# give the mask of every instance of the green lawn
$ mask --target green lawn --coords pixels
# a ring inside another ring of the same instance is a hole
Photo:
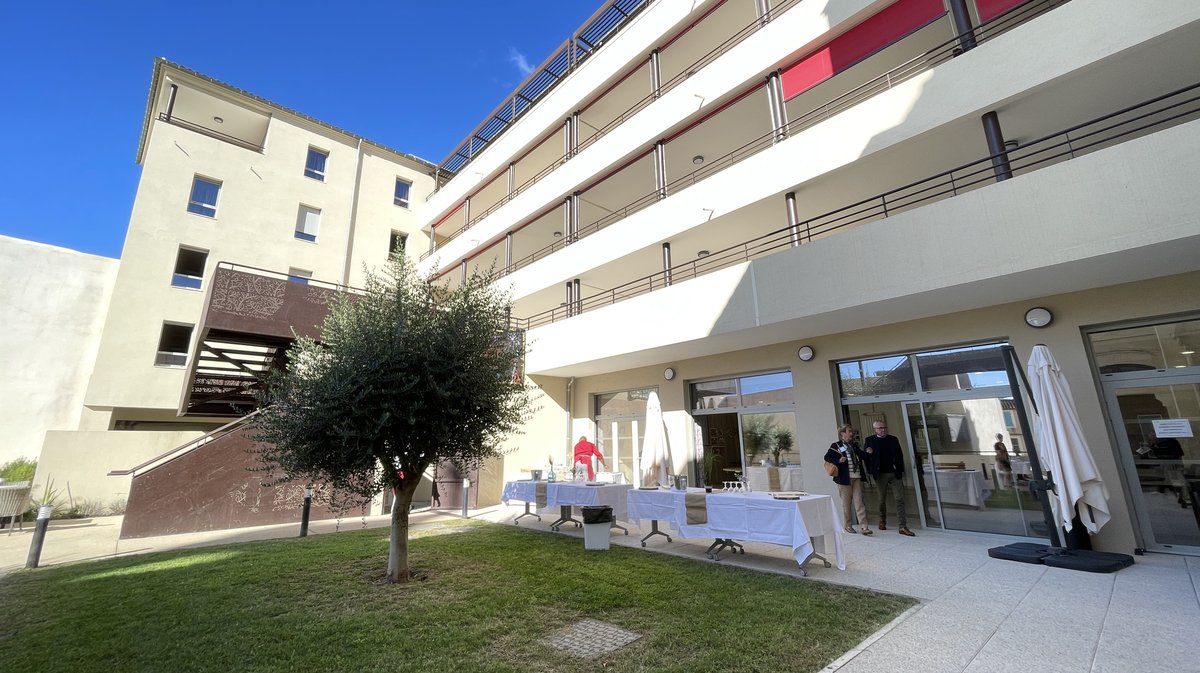
[[[469,524],[452,534],[414,533],[410,559],[422,579],[408,585],[389,585],[382,582],[387,530],[369,530],[148,555],[19,572],[0,579],[0,669],[13,672],[364,671],[682,671],[816,671],[913,604],[910,599],[619,547],[606,552],[584,551],[580,539],[505,526]],[[541,642],[550,633],[585,617],[606,621],[646,636],[628,647],[588,661],[552,650]]]

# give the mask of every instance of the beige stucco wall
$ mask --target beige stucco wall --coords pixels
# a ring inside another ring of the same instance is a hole
[[[69,506],[68,495],[76,501],[87,499],[107,507],[128,497],[131,476],[108,476],[109,471],[129,469],[186,443],[202,434],[198,432],[164,432],[52,431],[47,433],[34,482],[34,496],[39,495],[49,483],[60,493],[60,505]]]
[[[791,370],[793,377],[797,423],[797,445],[807,465],[818,460],[835,436],[840,410],[833,362],[867,356],[934,349],[945,346],[1002,340],[1012,343],[1023,363],[1036,343],[1048,345],[1065,372],[1074,393],[1089,445],[1109,491],[1113,520],[1093,539],[1098,548],[1129,552],[1135,547],[1134,524],[1113,442],[1104,417],[1103,402],[1086,353],[1082,329],[1088,326],[1200,311],[1200,302],[1188,288],[1200,287],[1200,272],[1038,298],[848,332],[836,333],[699,358],[667,361],[651,366],[576,379],[572,415],[576,434],[595,434],[588,405],[594,393],[657,386],[662,403],[676,472],[689,472],[694,449],[686,396],[690,381],[770,371]],[[1028,328],[1023,321],[1024,310],[1036,305],[1048,306],[1055,315],[1053,323],[1045,329]],[[832,482],[819,470],[805,470],[806,491],[833,494]],[[807,344],[814,348],[818,357],[805,364],[796,357],[798,347]],[[669,365],[678,372],[674,381],[665,381],[661,372]]]
[[[0,306],[4,311],[5,328],[0,331],[0,351],[5,365],[0,369],[0,426],[5,432],[0,444],[0,464],[18,457],[38,458],[45,431],[73,429],[79,420],[83,395],[96,355],[100,333],[119,261],[0,235]]]

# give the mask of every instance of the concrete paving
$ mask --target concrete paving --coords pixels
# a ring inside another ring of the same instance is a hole
[[[1014,540],[1008,537],[918,530],[915,539],[879,530],[872,536],[846,535],[846,571],[811,564],[804,579],[786,547],[747,542],[745,555],[724,555],[716,562],[795,576],[801,581],[820,581],[908,595],[922,602],[862,643],[846,643],[847,653],[824,670],[848,673],[989,673],[1037,671],[1041,673],[1180,673],[1200,670],[1191,642],[1200,617],[1200,558],[1157,554],[1136,557],[1136,565],[1113,574],[1093,574],[990,559],[985,550]],[[40,561],[45,566],[132,554],[297,535],[297,524],[119,541],[120,516],[52,523]],[[25,531],[0,531],[0,575],[24,567],[33,526],[27,525]],[[703,563],[707,540],[683,540],[673,535],[673,543],[658,535],[647,542],[646,551],[694,558]],[[387,525],[386,516],[312,523],[311,535]],[[472,518],[509,525],[524,508],[518,505],[471,512]],[[557,534],[548,530],[549,519],[524,518],[520,527],[583,539],[581,529],[570,527]],[[412,514],[415,528],[436,527],[454,515],[426,511]],[[614,530],[611,544],[640,548],[641,534],[632,526],[628,536]]]

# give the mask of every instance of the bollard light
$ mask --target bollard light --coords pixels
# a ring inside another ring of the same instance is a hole
[[[312,484],[308,484],[304,488],[303,492],[304,496],[303,503],[301,527],[299,537],[306,537],[308,533],[311,505],[313,494],[313,488]]]
[[[470,479],[464,478],[462,481],[463,492],[462,509],[462,514],[463,518],[469,518],[469,498],[471,483]]]
[[[37,516],[34,533],[27,559],[26,568],[37,568],[39,563],[43,544],[49,521],[51,517],[53,509],[53,505],[42,505],[38,507]]]

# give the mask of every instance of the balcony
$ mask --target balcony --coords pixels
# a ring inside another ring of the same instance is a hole
[[[220,262],[214,272],[197,332],[196,355],[190,362],[178,414],[190,416],[234,416],[249,413],[257,406],[256,395],[270,369],[286,365],[286,350],[298,335],[317,339],[331,301],[340,294],[356,291],[345,286],[308,279],[303,282],[285,274]]]

